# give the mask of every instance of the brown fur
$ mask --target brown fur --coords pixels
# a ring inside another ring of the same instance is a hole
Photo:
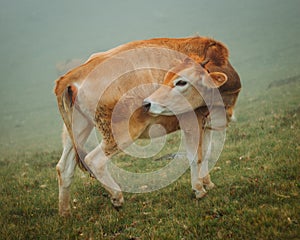
[[[64,75],[57,80],[54,91],[57,98],[58,106],[70,138],[66,141],[66,135],[64,135],[64,151],[60,161],[57,166],[60,188],[59,196],[60,202],[60,213],[67,216],[70,212],[70,205],[69,182],[74,173],[70,166],[75,166],[74,154],[79,165],[82,169],[86,169],[100,181],[106,173],[104,167],[105,159],[101,159],[103,153],[96,148],[86,156],[81,147],[76,145],[73,134],[72,125],[72,113],[75,107],[81,107],[74,104],[77,93],[76,85],[82,84],[86,78],[96,67],[109,58],[128,50],[149,47],[161,47],[177,51],[188,56],[198,63],[205,62],[205,69],[209,72],[220,72],[226,74],[228,78],[226,83],[220,88],[228,116],[230,117],[237,98],[240,87],[240,78],[228,61],[228,49],[221,43],[212,39],[203,37],[177,38],[176,39],[162,38],[131,42],[102,53],[95,54],[84,64],[75,68]],[[81,116],[88,122],[86,129],[91,129],[95,125],[101,133],[103,138],[100,148],[104,151],[105,156],[109,157],[128,146],[138,138],[149,138],[149,129],[154,124],[159,124],[163,126],[166,132],[155,132],[157,138],[161,134],[173,132],[181,128],[185,133],[190,145],[197,144],[198,165],[199,171],[202,159],[202,140],[195,142],[195,129],[192,129],[191,112],[185,112],[178,116],[153,116],[142,110],[142,101],[157,89],[146,89],[138,90],[137,86],[149,83],[163,83],[165,72],[157,70],[135,71],[125,74],[111,83],[106,89],[98,102],[93,120],[85,115]],[[215,186],[210,180],[209,174],[194,180],[195,183],[193,187],[196,192],[196,197],[201,198],[206,194],[205,185],[207,190]],[[201,138],[205,131],[204,126],[208,111],[206,107],[195,109]],[[122,193],[107,186],[104,186],[111,195],[112,203],[117,207],[121,205],[123,201]],[[168,78],[176,77],[176,72],[190,64],[188,59],[183,65],[177,67],[176,71],[170,72]],[[121,104],[120,111],[117,111],[117,116],[112,115],[117,104]],[[128,112],[133,113],[130,117],[128,127],[128,118],[124,117]],[[95,92],[88,92],[86,98],[92,97]],[[185,124],[179,126],[179,120]],[[78,132],[87,130],[83,127]],[[129,137],[126,131],[129,130]]]
[[[56,81],[56,85],[54,91],[56,96],[60,96],[63,92],[65,88],[69,85],[74,82],[81,82],[90,72],[94,67],[102,62],[106,59],[112,56],[122,52],[136,48],[145,47],[163,47],[168,48],[188,55],[194,54],[205,57],[204,55],[204,51],[208,51],[205,55],[210,58],[215,65],[221,66],[226,65],[228,58],[228,51],[226,47],[221,43],[209,38],[199,37],[192,37],[190,38],[177,38],[179,39],[161,38],[153,39],[136,41],[125,44],[108,51],[100,54],[90,59],[89,61],[82,65],[73,69],[57,80]],[[207,50],[207,46],[212,44],[214,45]]]
[[[72,110],[66,108],[71,107],[76,95],[76,88],[73,88],[72,84],[74,83],[81,84],[92,70],[98,65],[110,57],[122,52],[136,48],[149,47],[162,47],[178,51],[191,57],[194,61],[199,62],[209,59],[209,61],[206,65],[205,68],[210,71],[218,71],[223,72],[228,76],[228,80],[221,88],[222,91],[232,91],[232,89],[236,90],[240,83],[239,78],[235,71],[231,66],[228,60],[228,49],[221,43],[210,38],[200,37],[192,37],[188,38],[176,38],[178,39],[162,38],[136,41],[128,43],[112,49],[106,52],[95,54],[84,64],[75,68],[64,75],[57,80],[54,91],[57,97],[58,105],[67,129],[74,144],[73,134],[71,124],[71,118],[70,113]],[[111,116],[109,116],[121,93],[112,94],[115,90],[111,90],[109,89],[117,89],[113,86],[107,89],[108,94],[103,94],[104,102],[99,101],[95,122],[97,122],[97,126],[111,149],[115,149],[116,145],[112,138],[113,137],[110,128]],[[138,137],[140,130],[136,131],[133,126],[131,130],[131,134],[134,140]],[[145,124],[145,120],[139,119],[144,116],[137,114],[133,121],[138,121]],[[158,82],[162,83],[163,79],[163,75],[161,73],[157,73]],[[127,80],[125,90],[130,88],[131,82]],[[63,99],[71,102],[70,106],[66,106]],[[173,72],[167,73],[174,76],[169,76],[172,78],[177,74]],[[182,65],[177,68],[184,68],[186,65]],[[152,122],[147,114],[148,122]],[[236,102],[230,98],[230,102]],[[78,160],[79,158],[78,153],[76,155]],[[238,97],[238,92],[235,96]],[[142,97],[139,98],[142,102]],[[78,152],[79,148],[75,151]],[[134,81],[132,83],[134,87]],[[107,116],[102,116],[106,114]]]

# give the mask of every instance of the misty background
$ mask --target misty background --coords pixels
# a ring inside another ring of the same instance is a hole
[[[0,153],[4,155],[13,152],[50,151],[59,149],[61,145],[60,135],[62,123],[56,104],[56,100],[53,92],[54,82],[58,77],[56,65],[70,59],[86,59],[93,53],[106,50],[130,41],[159,37],[185,37],[197,34],[214,38],[226,44],[230,51],[230,60],[240,76],[243,86],[239,101],[247,101],[264,92],[269,84],[274,81],[300,75],[300,0],[263,0],[242,1],[232,0],[186,0],[145,1],[135,0],[122,1],[78,0],[54,0],[50,1],[30,0],[22,1],[0,0],[0,101],[0,124],[1,128],[0,143]]]

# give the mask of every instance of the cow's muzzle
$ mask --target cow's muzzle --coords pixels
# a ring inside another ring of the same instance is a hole
[[[146,100],[144,100],[142,104],[142,108],[145,113],[149,112],[151,106],[151,102],[150,102]]]

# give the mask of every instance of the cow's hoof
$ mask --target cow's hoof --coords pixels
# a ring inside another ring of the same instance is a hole
[[[195,193],[196,199],[200,199],[206,196],[207,193],[204,189],[200,191],[196,190]]]
[[[121,206],[117,206],[113,205],[114,209],[118,212],[123,208],[122,204]]]
[[[124,199],[122,193],[117,194],[115,195],[117,196],[111,197],[111,201],[115,209],[120,210],[124,202]]]
[[[66,218],[71,217],[72,214],[71,213],[70,209],[66,210],[61,210],[60,208],[59,213],[59,215],[62,217]]]
[[[206,190],[210,190],[214,188],[215,186],[216,185],[212,182],[208,183],[210,184],[205,185]]]

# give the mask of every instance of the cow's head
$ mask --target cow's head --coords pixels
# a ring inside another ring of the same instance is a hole
[[[143,101],[143,110],[153,115],[167,115],[167,116],[179,114],[195,109],[201,106],[205,106],[206,104],[203,97],[206,93],[211,92],[210,90],[218,88],[224,84],[227,80],[227,75],[220,72],[208,72],[203,66],[208,63],[197,56],[196,57],[188,58],[178,64],[165,74],[163,85],[158,88],[155,92]]]

